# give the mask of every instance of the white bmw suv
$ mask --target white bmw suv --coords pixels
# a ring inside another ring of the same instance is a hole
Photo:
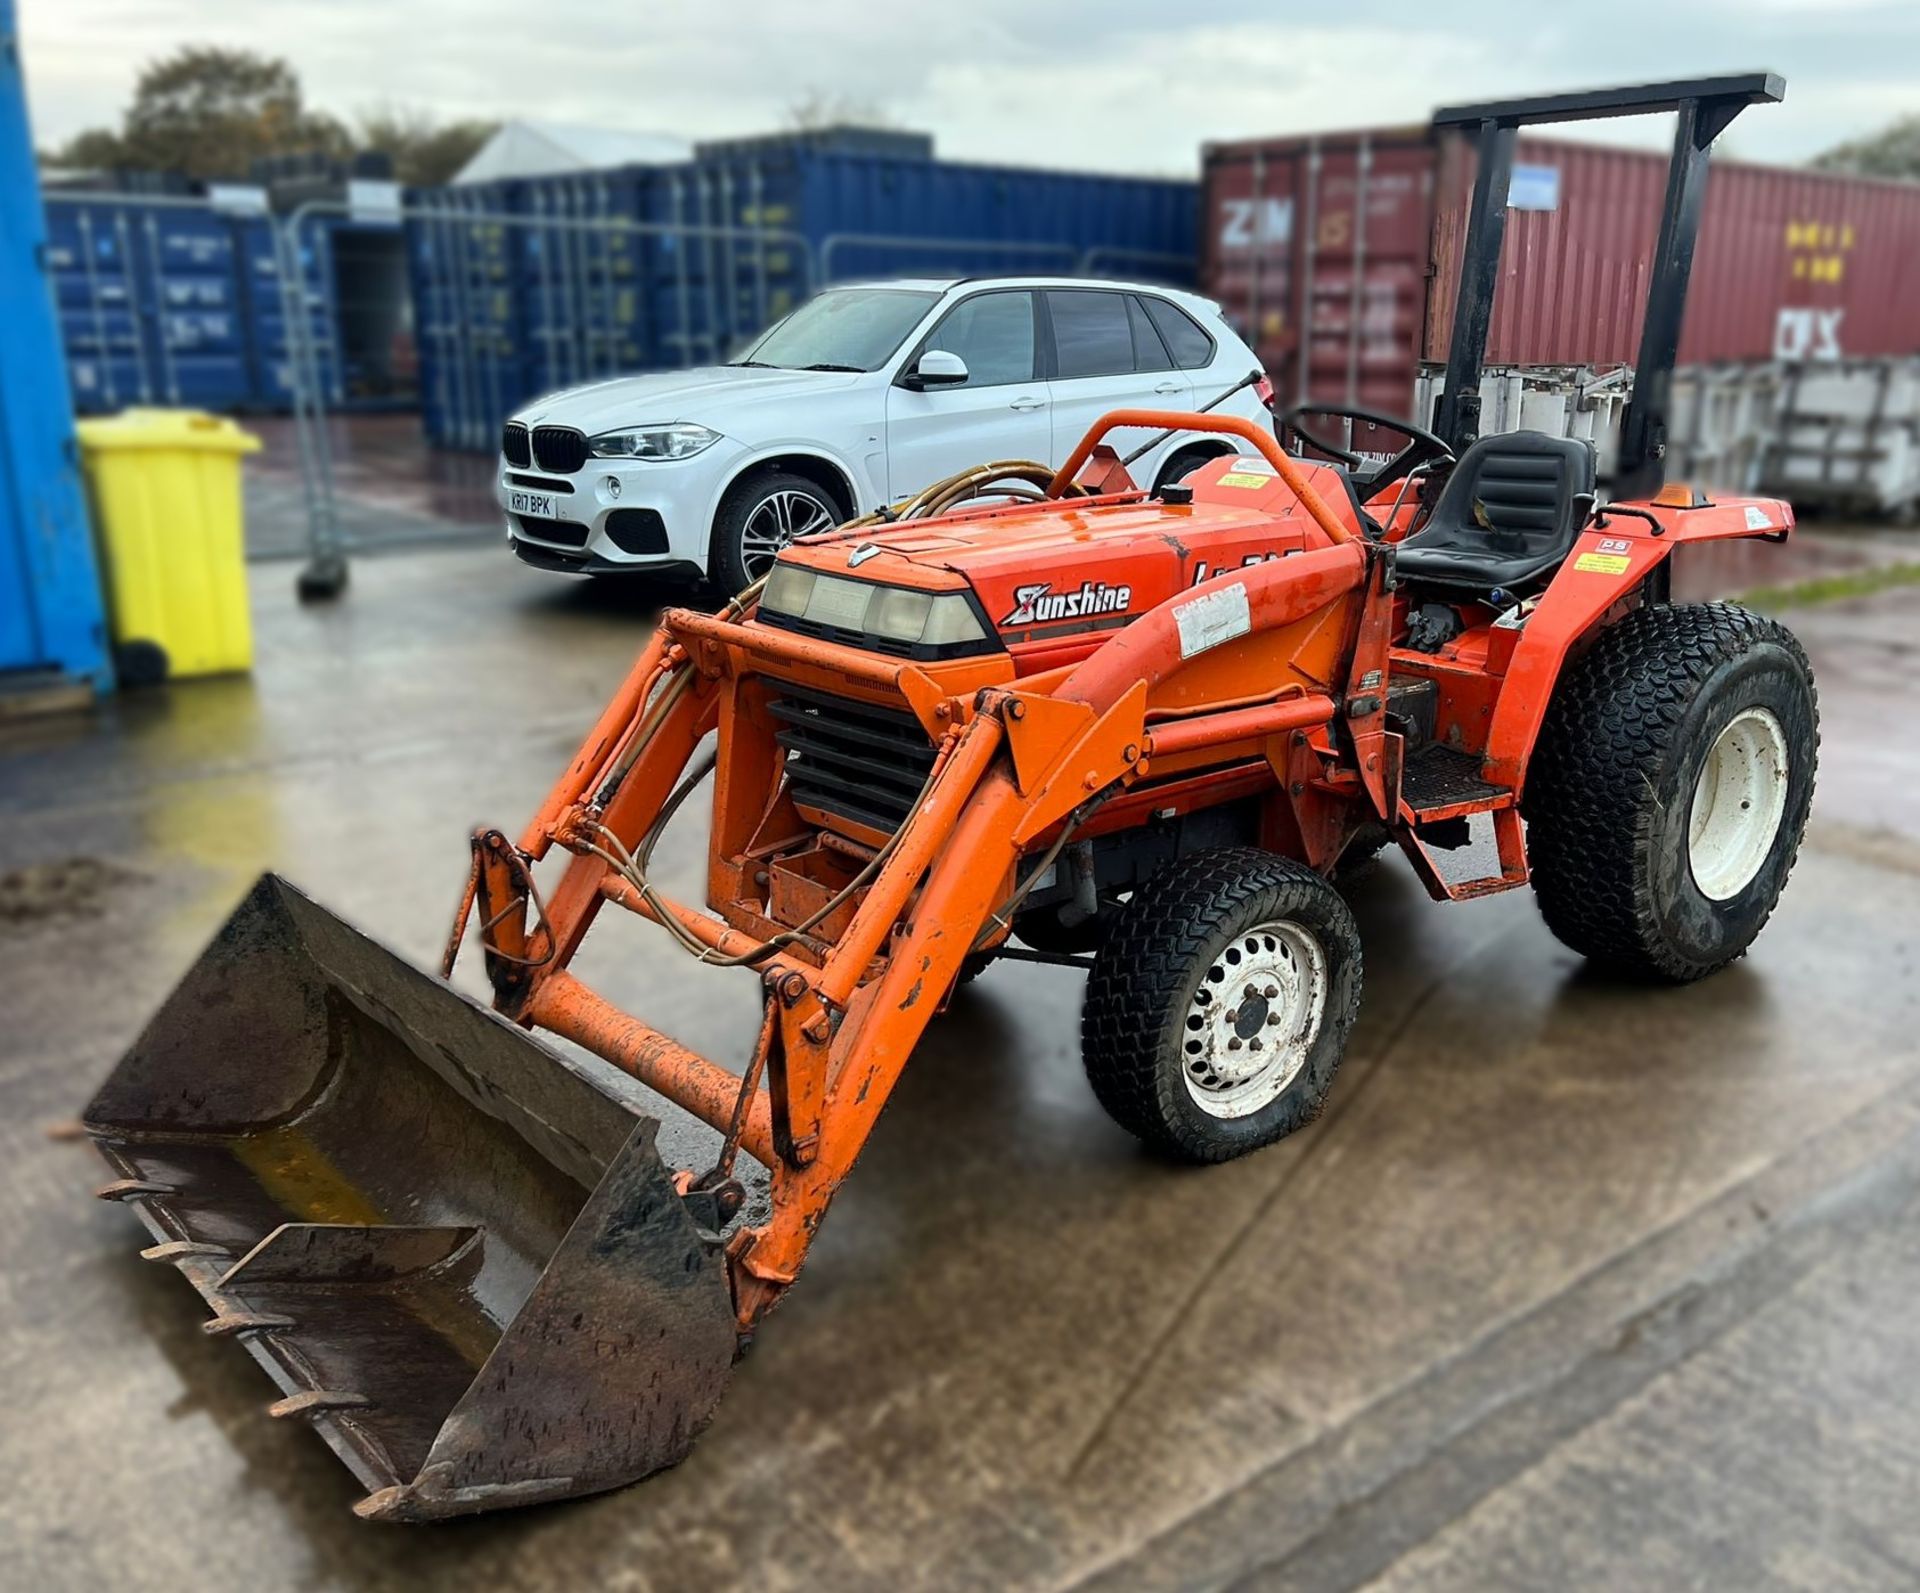
[[[728,365],[618,378],[547,395],[514,414],[505,427],[496,489],[513,551],[537,567],[592,574],[646,571],[706,575],[730,593],[758,577],[785,543],[899,499],[960,470],[991,460],[1030,459],[1059,464],[1096,419],[1115,408],[1199,409],[1258,370],[1258,361],[1209,302],[1189,293],[1144,285],[1042,277],[875,283],[826,289],[769,329]],[[1155,487],[1238,444],[1187,433],[1166,439],[1130,468],[1136,481]],[[1229,396],[1217,409],[1268,423],[1265,377]],[[1121,448],[1147,436],[1118,433]]]

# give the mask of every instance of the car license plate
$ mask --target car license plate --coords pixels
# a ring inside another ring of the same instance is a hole
[[[555,500],[553,495],[514,491],[509,492],[509,506],[513,513],[541,518],[555,518]]]

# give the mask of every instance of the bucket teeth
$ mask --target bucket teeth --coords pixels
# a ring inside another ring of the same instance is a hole
[[[117,1202],[139,1199],[172,1197],[178,1193],[177,1187],[169,1184],[135,1178],[125,1178],[108,1183],[95,1190],[96,1199]]]
[[[155,1244],[139,1252],[141,1259],[153,1262],[175,1262],[188,1259],[230,1259],[233,1251],[221,1245],[187,1240],[175,1240]]]
[[[261,1312],[231,1312],[218,1315],[202,1323],[203,1332],[216,1337],[292,1329],[295,1325],[294,1319],[284,1315]]]
[[[276,1419],[315,1416],[338,1410],[368,1408],[371,1402],[366,1395],[350,1391],[315,1389],[291,1395],[274,1402],[268,1406],[268,1415]]]
[[[450,1488],[444,1480],[447,1468],[430,1468],[417,1483],[377,1489],[353,1505],[354,1514],[364,1520],[387,1522],[428,1522],[477,1511],[521,1507],[569,1497],[583,1491],[576,1480],[567,1476],[530,1478],[508,1483]]]

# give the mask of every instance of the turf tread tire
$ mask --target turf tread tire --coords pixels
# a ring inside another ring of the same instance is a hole
[[[1561,675],[1531,761],[1524,803],[1533,883],[1541,914],[1557,939],[1594,962],[1634,975],[1676,983],[1701,978],[1741,956],[1770,916],[1796,858],[1810,803],[1818,746],[1817,697],[1805,651],[1785,626],[1733,603],[1645,606],[1618,622]],[[1702,954],[1678,945],[1665,922],[1655,888],[1655,833],[1676,757],[1689,756],[1681,734],[1705,692],[1713,691],[1727,669],[1760,651],[1805,683],[1804,723],[1786,724],[1790,771],[1801,765],[1781,825],[1763,875],[1765,883],[1735,942]]]
[[[1325,879],[1296,861],[1251,848],[1223,848],[1184,856],[1160,870],[1117,914],[1090,974],[1082,1017],[1082,1058],[1095,1098],[1116,1123],[1157,1151],[1182,1161],[1216,1164],[1270,1143],[1314,1120],[1320,1110],[1359,1008],[1362,982],[1360,939],[1349,909]],[[1286,916],[1315,927],[1329,961],[1329,986],[1318,1038],[1301,1073],[1276,1101],[1244,1120],[1207,1119],[1187,1096],[1182,1074],[1183,1021],[1191,990],[1222,945],[1255,922]]]

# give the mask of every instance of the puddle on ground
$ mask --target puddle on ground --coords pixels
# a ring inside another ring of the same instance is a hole
[[[56,919],[99,915],[113,892],[144,882],[145,876],[105,860],[83,856],[30,865],[0,875],[0,932]]]

